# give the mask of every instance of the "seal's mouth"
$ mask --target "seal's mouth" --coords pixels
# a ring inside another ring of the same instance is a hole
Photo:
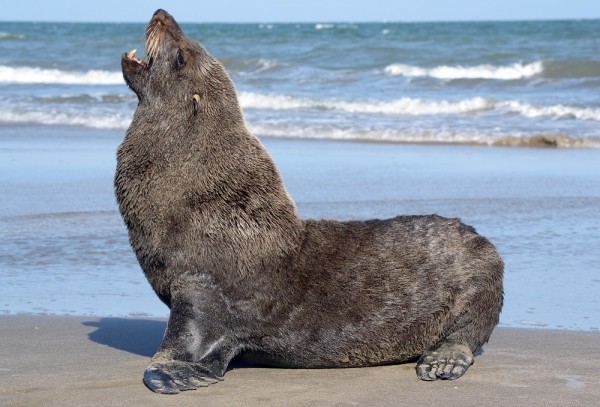
[[[148,63],[139,58],[136,57],[135,54],[137,51],[137,49],[133,49],[126,55],[127,59],[136,63],[144,67],[148,67]]]

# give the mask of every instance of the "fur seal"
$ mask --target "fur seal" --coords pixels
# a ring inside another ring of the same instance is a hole
[[[474,354],[487,342],[498,320],[503,301],[503,262],[492,243],[458,220],[436,216],[400,216],[392,219],[362,221],[302,220],[285,188],[274,163],[258,139],[246,127],[233,84],[221,64],[201,46],[186,37],[172,16],[160,9],[153,15],[146,32],[147,60],[138,59],[133,51],[122,55],[123,78],[140,100],[117,156],[115,194],[139,264],[157,295],[171,310],[163,341],[144,374],[144,383],[155,392],[176,393],[220,382],[232,358],[243,353],[266,364],[284,367],[313,368],[372,366],[417,360],[416,371],[421,380],[458,379],[473,362]]]

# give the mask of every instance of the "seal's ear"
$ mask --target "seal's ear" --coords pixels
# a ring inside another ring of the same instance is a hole
[[[199,109],[200,101],[201,100],[200,95],[196,94],[193,95],[194,114],[195,115],[197,114]]]

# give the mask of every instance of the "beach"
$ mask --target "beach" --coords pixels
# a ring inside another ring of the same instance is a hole
[[[600,397],[600,382],[596,357],[600,352],[599,333],[501,328],[495,331],[489,343],[465,376],[455,381],[422,382],[415,376],[415,363],[355,369],[278,369],[254,366],[242,361],[234,361],[223,382],[173,396],[152,393],[142,383],[142,374],[160,340],[166,324],[164,319],[104,318],[30,316],[0,317],[2,329],[0,372],[0,405],[13,407],[36,406],[165,406],[194,405],[219,406],[438,406],[568,406],[595,405]]]

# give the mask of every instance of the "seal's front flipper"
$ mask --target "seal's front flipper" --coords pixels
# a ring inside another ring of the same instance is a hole
[[[183,274],[175,280],[171,287],[171,312],[165,334],[161,345],[144,374],[144,383],[153,391],[161,393],[172,394],[207,386],[221,380],[231,359],[237,355],[241,349],[231,332],[233,323],[219,292],[210,287],[210,281],[200,275]]]
[[[189,362],[179,361],[173,361],[165,363],[152,363],[144,373],[144,384],[151,390],[158,393],[169,394],[176,394],[181,391],[190,390],[194,390],[200,387],[206,387],[223,379],[216,376],[198,364]]]
[[[452,380],[457,379],[462,376],[473,362],[473,354],[469,347],[463,344],[451,343],[444,343],[424,353],[418,360],[416,369],[418,377],[423,380],[429,381],[439,379],[445,379]]]

